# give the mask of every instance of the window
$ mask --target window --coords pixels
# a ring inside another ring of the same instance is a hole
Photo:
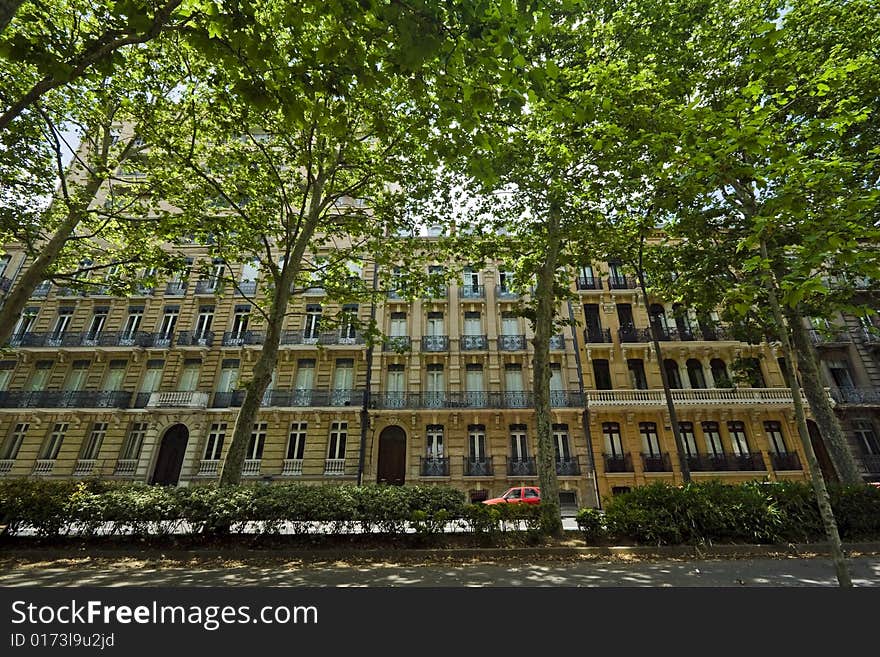
[[[606,454],[616,458],[623,458],[624,452],[619,424],[617,423],[603,423],[602,428]]]
[[[227,428],[227,423],[216,423],[211,425],[205,449],[203,460],[210,461],[216,461],[220,459]]]
[[[688,359],[686,363],[689,381],[692,388],[699,389],[707,387],[702,366],[699,360],[695,359]]]
[[[664,306],[657,304],[652,304],[649,309],[649,321],[655,337],[662,340],[669,338],[669,326]]]
[[[854,420],[854,432],[858,443],[865,455],[880,455],[880,442],[870,420],[866,419]]]
[[[127,360],[111,360],[109,364],[109,368],[105,375],[102,385],[102,390],[113,391],[117,391],[121,390],[126,371]]]
[[[747,380],[750,387],[755,388],[762,388],[766,387],[764,378],[761,370],[760,361],[756,358],[751,357],[742,359],[741,364],[741,368]]]
[[[619,286],[624,284],[625,278],[622,269],[622,264],[618,261],[608,261],[609,275],[613,282]]]
[[[652,422],[641,422],[639,427],[642,443],[643,453],[651,457],[656,458],[661,456],[659,441],[656,424]]]
[[[513,290],[514,278],[514,272],[505,270],[499,270],[499,284],[501,292],[510,292]]]
[[[267,423],[254,423],[253,430],[250,439],[247,452],[245,458],[248,460],[261,460],[266,437],[267,427]]]
[[[38,457],[41,460],[52,460],[56,459],[61,447],[68,429],[68,423],[55,423],[53,428]]]
[[[31,332],[40,308],[36,307],[28,307],[25,308],[14,329],[13,334],[14,335],[19,337],[26,333]]]
[[[165,306],[164,314],[159,327],[159,338],[162,340],[169,340],[172,338],[179,315],[179,306]]]
[[[471,461],[484,461],[486,458],[486,438],[484,425],[468,425],[468,456]]]
[[[147,393],[154,392],[158,390],[160,386],[164,369],[165,360],[159,359],[152,359],[147,361],[147,367],[140,385],[140,392]]]
[[[139,459],[147,428],[147,424],[143,422],[134,422],[131,426],[121,451],[120,455],[120,459],[127,460],[134,460]]]
[[[475,336],[482,335],[482,330],[481,313],[477,311],[470,311],[464,313],[464,318],[463,335],[468,336]]]
[[[465,387],[466,395],[469,405],[476,406],[481,406],[485,405],[483,367],[481,364],[467,364],[465,375]]]
[[[429,407],[442,407],[445,400],[445,382],[444,369],[442,364],[432,363],[427,365],[426,372],[426,394],[425,405]]]
[[[330,429],[328,455],[328,459],[344,459],[346,446],[347,434],[347,422],[333,422]]]
[[[504,368],[506,404],[510,407],[525,407],[527,401],[524,392],[524,381],[522,367],[520,364],[506,364]]]
[[[105,324],[109,310],[107,307],[95,307],[93,315],[88,330],[85,337],[88,342],[93,343],[98,340]]]
[[[354,360],[348,358],[344,359],[336,359],[335,366],[333,385],[334,390],[339,391],[350,391],[353,387],[353,382]]]
[[[774,421],[764,421],[764,428],[767,435],[770,451],[777,454],[786,454],[788,451],[783,436],[780,422]]]
[[[307,422],[292,422],[290,429],[286,454],[286,459],[303,460],[307,433]]]
[[[303,334],[304,341],[308,341],[312,343],[316,342],[319,336],[321,315],[322,315],[322,307],[318,304],[307,304]]]
[[[584,304],[585,326],[585,337],[587,342],[606,342],[604,334],[603,336],[601,319],[599,313],[599,304]]]
[[[550,374],[551,374],[549,383],[550,393],[550,402],[552,406],[566,406],[566,401],[565,388],[562,373],[561,363],[550,362]]]
[[[128,315],[122,331],[122,345],[129,344],[134,338],[139,329],[143,317],[144,307],[129,307]]]
[[[201,363],[201,359],[185,359],[184,366],[178,383],[180,391],[193,391],[197,390],[200,376]]]
[[[7,460],[11,460],[16,458],[29,428],[29,423],[17,423],[14,426],[5,443],[4,442],[2,453],[0,453],[0,459]]]
[[[342,312],[341,325],[339,331],[340,344],[353,344],[357,336],[357,326],[358,304],[347,304],[342,306]]]
[[[316,363],[314,359],[298,359],[296,378],[294,383],[295,397],[294,401],[296,405],[308,405],[311,401],[312,392],[314,387],[314,383],[315,367]]]
[[[669,387],[672,389],[678,389],[682,388],[682,383],[678,363],[672,359],[664,359],[664,369]]]
[[[77,360],[73,362],[72,367],[65,381],[63,389],[69,391],[78,391],[83,390],[86,384],[87,377],[90,364],[90,360]]]
[[[433,459],[442,458],[444,454],[444,429],[443,425],[427,425],[426,436],[426,458]]]
[[[480,273],[471,267],[465,267],[463,271],[463,276],[462,295],[465,297],[476,297],[480,296]]]
[[[250,316],[251,308],[249,305],[240,305],[235,307],[235,312],[233,318],[233,322],[231,331],[233,339],[241,339],[244,337],[247,330]]]
[[[259,276],[259,264],[257,260],[243,263],[241,276],[240,278],[241,282],[256,282]]]
[[[6,271],[11,260],[11,256],[9,254],[5,254],[0,257],[0,277],[5,276]]]
[[[196,341],[203,344],[211,329],[214,316],[215,306],[200,306],[193,337]]]
[[[225,265],[223,261],[216,258],[212,263],[211,269],[209,270],[208,274],[203,276],[200,280],[207,282],[205,291],[212,291],[217,289],[221,284],[225,271]]]
[[[39,391],[44,389],[48,380],[53,362],[49,360],[45,360],[36,362],[36,368],[32,374],[27,386],[27,390],[32,391]]]
[[[648,388],[646,376],[644,367],[644,363],[642,359],[627,359],[627,364],[629,372],[631,386],[635,389],[644,390]]]
[[[571,455],[569,441],[569,428],[567,424],[552,424],[552,437],[554,445],[556,461],[566,462],[571,460]]]
[[[220,375],[216,391],[226,393],[235,390],[238,380],[240,361],[237,359],[223,359]]]
[[[396,405],[403,405],[405,386],[404,365],[400,364],[390,364],[386,376],[386,392],[388,393],[389,403],[394,403],[392,400],[396,401]]]
[[[527,432],[527,427],[523,424],[515,424],[510,426],[511,459],[515,461],[522,461],[527,460],[529,456]]]
[[[706,444],[707,452],[710,456],[719,457],[723,456],[724,452],[718,422],[702,422],[702,428]]]
[[[599,390],[609,390],[613,389],[609,363],[607,359],[593,359],[592,362],[594,372],[596,389]]]
[[[713,381],[716,388],[729,388],[733,387],[732,383],[728,374],[726,365],[724,361],[716,358],[710,360],[710,369]]]
[[[426,334],[429,336],[445,336],[446,334],[444,316],[442,312],[428,312],[427,319]]]
[[[86,442],[83,447],[80,458],[84,460],[93,460],[97,459],[100,452],[100,448],[106,435],[107,423],[101,422],[95,422]]]
[[[520,335],[519,319],[518,316],[511,312],[503,312],[501,319],[502,323],[501,330],[501,335]]]
[[[692,422],[679,422],[679,431],[686,455],[689,457],[693,457],[697,456],[698,452],[696,445],[696,441],[693,424]]]
[[[849,364],[847,360],[828,360],[826,363],[832,378],[838,388],[851,388],[855,387],[851,374]]]
[[[745,430],[745,424],[740,421],[731,421],[727,423],[733,450],[736,455],[748,455],[750,451]]]
[[[0,361],[0,391],[6,391],[11,380],[17,362],[13,360],[8,360],[6,361]]]

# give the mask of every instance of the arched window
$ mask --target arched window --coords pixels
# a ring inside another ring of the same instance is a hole
[[[696,359],[688,359],[686,364],[689,380],[692,388],[706,388],[706,381],[701,363]]]
[[[673,389],[678,389],[682,388],[682,384],[679,371],[678,365],[676,361],[672,359],[664,359],[664,367],[669,387]]]
[[[710,360],[710,366],[712,377],[715,383],[715,388],[730,388],[734,386],[728,374],[725,362],[721,359],[716,359]]]

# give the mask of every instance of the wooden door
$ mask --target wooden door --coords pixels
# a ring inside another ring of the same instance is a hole
[[[379,440],[377,475],[377,483],[383,483],[393,485],[403,485],[405,480],[406,452],[406,436],[402,428],[395,426],[384,428],[380,435]]]
[[[188,439],[188,430],[185,425],[177,424],[169,428],[162,440],[156,463],[150,483],[160,485],[174,485],[178,483]]]

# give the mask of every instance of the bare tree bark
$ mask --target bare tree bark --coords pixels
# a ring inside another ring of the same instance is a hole
[[[853,587],[849,574],[827,488],[811,443],[806,422],[806,416],[794,368],[793,355],[785,318],[777,297],[775,278],[771,270],[763,280],[773,315],[779,329],[779,335],[785,360],[786,369],[793,400],[800,440],[808,461],[813,488],[816,495],[820,514],[830,546],[833,562],[840,587]],[[762,238],[760,246],[762,256],[765,261],[769,261],[766,243]]]

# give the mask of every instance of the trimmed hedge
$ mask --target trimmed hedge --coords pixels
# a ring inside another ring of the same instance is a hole
[[[155,535],[208,533],[221,529],[225,532],[270,535],[283,532],[297,534],[337,534],[348,532],[400,535],[408,531],[419,537],[441,534],[450,521],[480,537],[499,537],[511,529],[525,529],[529,535],[536,532],[538,510],[528,505],[500,505],[466,504],[464,494],[453,488],[438,486],[387,486],[309,485],[301,483],[179,488],[131,484],[114,484],[98,480],[76,481],[17,480],[0,481],[0,515],[10,535],[29,530],[40,536],[79,535]]]
[[[639,487],[607,500],[603,522],[597,523],[596,515],[590,511],[578,516],[578,523],[589,543],[603,538],[649,544],[757,543],[762,544],[825,541],[825,534],[811,485],[805,482],[752,482],[731,486],[717,481],[684,485],[680,487],[661,482]],[[840,535],[843,540],[863,540],[880,539],[880,489],[865,485],[828,487]]]

